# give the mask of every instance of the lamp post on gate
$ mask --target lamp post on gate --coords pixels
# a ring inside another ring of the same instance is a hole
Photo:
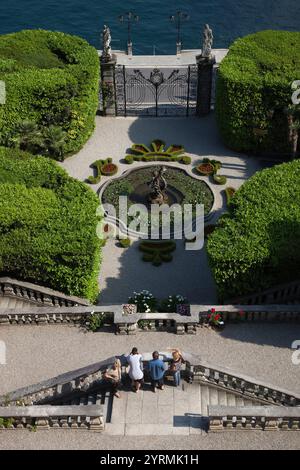
[[[135,15],[133,12],[129,11],[124,14],[119,16],[119,21],[123,23],[127,21],[127,52],[128,56],[132,56],[132,46],[131,31],[132,23],[134,22],[138,22],[139,20],[139,16]]]
[[[177,34],[176,49],[176,53],[178,56],[181,52],[181,44],[182,46],[181,39],[181,30],[182,22],[185,21],[189,20],[189,15],[181,11],[177,11],[175,14],[170,16],[170,21],[174,22],[176,24]]]

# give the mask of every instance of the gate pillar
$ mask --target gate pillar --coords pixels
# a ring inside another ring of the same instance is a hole
[[[196,115],[203,116],[209,114],[211,107],[211,100],[213,77],[213,67],[215,63],[215,56],[205,57],[201,55],[196,57],[198,68],[197,94]]]
[[[112,56],[108,61],[107,58],[101,57],[100,64],[101,62],[101,88],[102,102],[103,114],[106,116],[116,116],[115,89],[115,75],[116,57]]]

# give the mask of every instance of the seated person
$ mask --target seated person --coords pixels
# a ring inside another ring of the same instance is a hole
[[[116,359],[113,364],[111,368],[109,368],[104,372],[103,377],[104,381],[110,384],[112,388],[113,395],[118,398],[120,398],[120,394],[118,391],[118,389],[121,383],[121,363],[119,359]]]

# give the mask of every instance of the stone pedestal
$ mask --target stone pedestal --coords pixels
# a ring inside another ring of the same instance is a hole
[[[128,42],[127,45],[127,55],[130,57],[132,57],[133,53],[133,49],[132,42]]]
[[[213,67],[215,63],[215,56],[208,57],[204,57],[201,55],[196,57],[198,68],[197,100],[196,113],[199,116],[204,116],[210,113],[211,106],[211,99],[213,76]]]
[[[115,82],[114,77],[116,62],[115,56],[112,56],[112,58],[108,59],[102,56],[100,60],[101,64],[101,78],[102,96],[103,114],[106,116],[116,116],[115,95]]]

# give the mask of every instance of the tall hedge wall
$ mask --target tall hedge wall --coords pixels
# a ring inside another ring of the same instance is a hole
[[[0,147],[0,274],[45,285],[69,294],[81,296],[94,301],[98,293],[98,285],[97,280],[100,261],[100,242],[96,234],[98,220],[96,213],[99,202],[97,196],[84,184],[72,178],[52,160],[44,157],[35,157],[19,151]]]
[[[81,38],[58,32],[53,32],[41,30],[26,30],[16,33],[0,36],[0,79],[5,81],[7,93],[6,105],[0,105],[0,145],[9,145],[21,121],[28,120],[34,122],[39,126],[45,126],[52,125],[59,126],[67,133],[63,150],[64,154],[73,153],[79,150],[91,134],[94,128],[94,123],[98,102],[99,72],[99,59],[96,50]]]
[[[254,292],[296,279],[300,277],[300,161],[296,160],[257,173],[252,177],[237,191],[232,200],[229,215],[223,216],[213,234],[209,237],[207,245],[209,259],[218,288],[221,300],[236,296]]]
[[[238,40],[231,46],[228,54],[222,62],[219,69],[217,84],[216,111],[219,128],[224,141],[228,146],[238,151],[255,153],[286,154],[290,153],[290,145],[288,141],[288,130],[287,117],[284,110],[291,102],[291,83],[300,78],[300,32],[272,31],[268,30],[244,37]]]

